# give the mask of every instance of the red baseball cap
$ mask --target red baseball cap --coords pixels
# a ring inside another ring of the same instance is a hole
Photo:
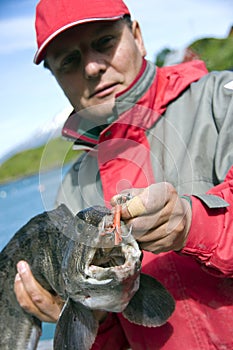
[[[82,23],[104,20],[116,20],[121,18],[126,14],[130,14],[129,10],[122,0],[41,0],[36,7],[36,18],[35,22],[38,48],[34,58],[34,63],[39,64],[44,59],[48,45],[54,38],[62,32],[72,27]]]

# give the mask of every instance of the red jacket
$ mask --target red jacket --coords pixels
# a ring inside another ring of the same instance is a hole
[[[186,245],[180,253],[171,252],[155,255],[144,251],[143,266],[143,271],[157,278],[171,293],[176,301],[176,310],[165,325],[157,328],[148,328],[135,325],[129,322],[120,314],[110,314],[105,322],[100,326],[98,335],[92,350],[118,350],[130,348],[134,350],[153,350],[157,349],[172,350],[196,350],[233,349],[233,331],[232,326],[233,312],[233,167],[228,172],[225,181],[209,189],[208,193],[203,196],[186,194],[190,196],[192,203],[192,224]],[[207,73],[199,61],[172,67],[158,69],[155,78],[143,95],[138,99],[137,104],[140,108],[134,106],[129,110],[123,111],[118,119],[106,128],[101,134],[97,142],[98,146],[98,160],[104,196],[106,204],[115,193],[130,184],[134,187],[145,187],[156,181],[151,163],[151,145],[147,138],[146,132],[165,114],[170,103],[182,97],[183,92],[190,94],[190,84],[198,80]],[[63,131],[66,136],[71,134],[73,120],[69,119],[66,124]],[[140,112],[142,106],[149,108],[154,113],[145,113],[142,120]],[[147,67],[145,63],[139,76],[132,85],[135,85]],[[119,157],[119,138],[121,142],[121,157]],[[126,179],[126,184],[119,183],[119,179]],[[212,208],[208,198],[215,200]],[[91,142],[83,134],[84,142]],[[111,151],[106,153],[106,146]]]

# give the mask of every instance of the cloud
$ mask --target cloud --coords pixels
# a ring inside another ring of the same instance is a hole
[[[0,54],[11,54],[19,50],[31,49],[36,47],[34,29],[34,19],[32,16],[28,17],[13,18],[1,20],[0,25]]]

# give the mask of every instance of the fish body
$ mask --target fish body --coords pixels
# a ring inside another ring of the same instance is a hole
[[[113,220],[113,216],[108,209],[101,207],[94,207],[84,210],[73,216],[65,205],[61,205],[55,210],[37,215],[16,233],[0,254],[0,350],[29,350],[36,349],[41,333],[41,322],[37,319],[24,311],[19,305],[16,299],[13,288],[17,262],[24,259],[28,262],[35,277],[41,285],[51,293],[57,294],[66,301],[56,327],[54,342],[54,349],[58,350],[73,349],[89,350],[94,342],[98,328],[98,323],[93,314],[93,310],[98,309],[114,312],[121,312],[131,322],[150,327],[156,327],[165,323],[174,310],[174,300],[165,288],[157,281],[151,277],[141,273],[141,252],[136,242],[126,226],[122,225],[122,242],[116,246],[111,230],[106,230]],[[132,296],[130,302],[128,299],[129,289]]]

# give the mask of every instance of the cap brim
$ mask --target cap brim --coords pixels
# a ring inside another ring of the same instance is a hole
[[[125,15],[121,15],[117,16],[109,18],[92,18],[81,20],[76,21],[68,24],[60,28],[49,36],[43,43],[37,51],[34,57],[34,58],[33,62],[38,65],[39,64],[40,64],[42,60],[44,60],[46,53],[47,48],[53,39],[66,30],[78,25],[81,24],[92,22],[101,21],[113,21],[121,19]]]

